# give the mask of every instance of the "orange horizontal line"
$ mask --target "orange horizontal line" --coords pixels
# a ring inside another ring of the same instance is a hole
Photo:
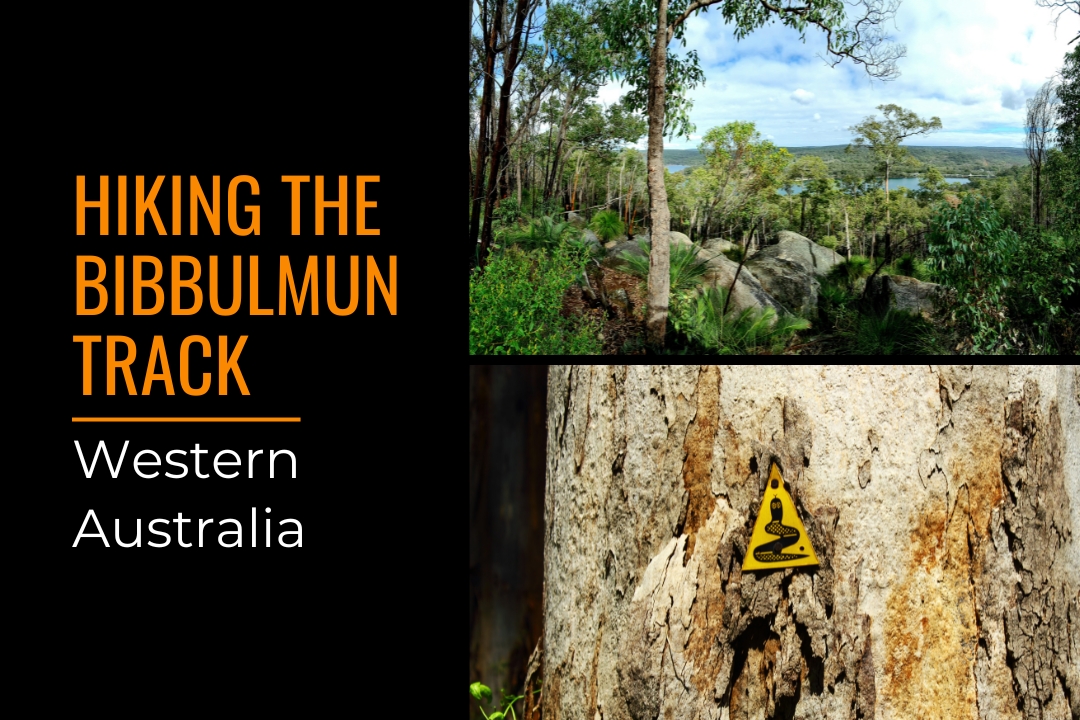
[[[300,417],[73,417],[71,422],[207,422],[301,422]]]

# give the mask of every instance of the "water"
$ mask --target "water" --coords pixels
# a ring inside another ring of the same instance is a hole
[[[681,171],[688,166],[682,165],[666,165],[667,170],[672,173],[676,173]]]
[[[907,188],[912,191],[920,189],[920,178],[894,178],[890,180],[890,191],[903,187]],[[945,178],[947,183],[955,183],[966,184],[971,181],[967,178]],[[803,187],[800,183],[792,186],[793,195],[801,192]],[[778,192],[782,195],[786,194],[782,188]]]

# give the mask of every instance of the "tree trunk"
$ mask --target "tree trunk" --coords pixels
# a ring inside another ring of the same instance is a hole
[[[667,30],[667,0],[658,0],[658,20],[649,73],[650,77],[648,112],[648,178],[651,243],[650,264],[648,281],[646,326],[648,343],[657,348],[663,348],[669,307],[670,277],[669,233],[670,217],[664,180],[663,141],[665,98]]]
[[[801,204],[800,227],[800,234],[804,234],[805,228],[805,217],[807,188],[804,185],[802,192],[800,193],[801,197]]]
[[[889,164],[886,162],[885,190],[886,198],[886,207],[887,217],[886,228],[890,228],[891,220],[889,202]]]
[[[846,204],[844,208],[845,228],[845,232],[847,251],[847,256],[850,261],[851,256],[850,235],[849,224],[848,209]]]
[[[476,252],[476,244],[480,235],[480,221],[484,183],[484,167],[488,152],[489,138],[488,132],[494,88],[494,69],[498,37],[497,33],[502,23],[502,14],[503,2],[495,2],[494,17],[486,35],[484,71],[484,81],[479,114],[476,168],[473,179],[472,204],[469,235],[470,239],[470,258]],[[485,261],[481,256],[480,263]]]
[[[481,681],[496,690],[522,687],[526,663],[542,632],[542,569],[546,374],[546,366],[471,366],[469,375],[470,411],[469,512],[470,545],[470,682]],[[474,702],[470,699],[470,717],[481,718]]]
[[[544,570],[543,717],[564,719],[747,718],[1077,718],[1080,703],[1080,370],[1066,366],[884,367],[764,366],[749,367],[552,366],[549,375]],[[761,572],[741,571],[772,460],[778,462],[820,566]]]
[[[487,193],[481,238],[480,261],[482,266],[486,261],[487,251],[492,242],[492,217],[496,199],[498,194],[496,188],[500,170],[506,163],[507,153],[506,143],[510,111],[510,98],[514,73],[518,64],[520,41],[528,8],[528,0],[518,0],[515,12],[515,22],[507,56],[504,60],[504,76],[500,92],[500,103],[494,147],[492,152],[489,182]]]

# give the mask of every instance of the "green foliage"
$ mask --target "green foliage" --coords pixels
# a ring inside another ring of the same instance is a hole
[[[671,295],[690,289],[700,283],[706,271],[706,260],[699,258],[700,246],[693,244],[688,246],[679,244],[670,246],[670,291]],[[626,271],[644,279],[648,279],[650,246],[643,240],[639,240],[638,245],[644,256],[627,251],[620,256]]]
[[[829,249],[835,249],[839,245],[839,241],[836,236],[831,235],[827,235],[822,237],[817,241],[820,245]]]
[[[511,224],[519,220],[522,216],[522,210],[514,196],[510,196],[502,199],[494,210],[492,216],[493,222],[499,222],[505,225]]]
[[[949,177],[989,174],[998,175],[1012,168],[1027,168],[1028,161],[1023,148],[1006,148],[935,146],[905,146],[910,155],[909,162],[901,161],[895,166],[891,177],[919,176],[924,184],[932,166],[944,183]],[[847,145],[784,148],[796,159],[810,155],[819,157],[825,162],[830,177],[838,181],[846,174],[854,178],[864,178],[875,173],[875,158],[867,147],[856,148],[853,152],[846,152]],[[694,168],[705,165],[705,156],[697,149],[664,149],[664,164]]]
[[[594,215],[591,222],[591,227],[601,242],[606,242],[616,237],[623,235],[626,231],[625,224],[621,219],[616,211],[612,210],[602,210]]]
[[[477,701],[480,711],[487,720],[504,720],[508,717],[516,720],[516,714],[513,706],[519,701],[525,699],[525,696],[511,694],[502,689],[502,708],[493,712],[489,715],[483,710],[483,701],[492,702],[492,693],[490,688],[478,682],[470,684],[470,694]],[[533,694],[540,693],[537,689]]]
[[[492,253],[484,270],[475,270],[470,278],[470,354],[599,354],[602,346],[598,338],[599,326],[587,317],[565,318],[560,315],[563,297],[570,286],[584,271],[586,257],[581,250],[562,245],[549,253],[538,250],[527,252],[517,248],[510,248],[500,253]]]
[[[700,148],[706,159],[706,167],[714,178],[712,206],[720,217],[750,220],[755,216],[764,199],[764,195],[773,192],[784,180],[785,170],[792,157],[785,150],[762,138],[752,122],[735,121],[711,129],[704,135]]]
[[[892,264],[882,269],[881,273],[892,275],[900,275],[914,278],[923,281],[930,280],[930,272],[923,262],[912,254],[907,253],[894,261]]]
[[[737,263],[742,262],[744,255],[744,248],[740,245],[736,245],[722,252],[729,259]]]
[[[558,221],[550,216],[544,216],[531,222],[524,228],[512,229],[506,233],[506,239],[509,243],[521,245],[525,250],[533,250],[540,249],[551,250],[558,246],[566,240],[575,239],[580,236],[580,231],[566,221]]]
[[[861,355],[891,355],[936,354],[940,351],[936,345],[933,328],[922,316],[893,308],[889,308],[883,314],[871,311],[860,314],[854,319],[853,327],[840,332],[846,343],[846,353]]]
[[[1015,232],[1002,226],[1001,217],[986,200],[967,195],[956,208],[942,206],[932,222],[928,248],[935,276],[944,284],[956,290],[958,302],[955,311],[957,319],[970,329],[973,353],[1001,352],[1015,348],[1016,335],[1009,332],[1008,312],[1005,297],[1010,280],[1008,271],[1018,249],[1019,238]]]
[[[759,312],[750,307],[738,313],[730,309],[727,314],[722,313],[728,290],[705,286],[700,293],[683,293],[672,298],[670,321],[675,332],[683,336],[684,351],[724,354],[745,354],[765,352],[781,353],[797,331],[809,328],[810,322],[787,314],[778,318],[771,307]]]
[[[859,255],[853,256],[835,265],[830,269],[827,277],[835,284],[844,283],[849,290],[856,279],[869,276],[873,271],[873,266],[869,258]]]
[[[905,138],[934,131],[942,128],[940,118],[934,116],[929,120],[923,120],[914,113],[894,104],[884,104],[876,107],[885,115],[881,121],[871,115],[862,122],[847,129],[856,134],[851,147],[868,146],[881,168],[890,170],[894,164],[910,156],[908,149],[900,144]]]

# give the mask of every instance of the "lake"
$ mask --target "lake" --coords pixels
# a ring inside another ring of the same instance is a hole
[[[920,178],[894,178],[890,180],[890,191],[903,187],[913,191],[919,189],[920,185]],[[946,183],[955,183],[966,184],[971,181],[967,178],[946,178]],[[802,184],[797,184],[793,186],[793,194],[799,194],[802,190]],[[778,192],[782,195],[786,194],[782,188]]]
[[[681,171],[688,166],[682,165],[665,165],[667,170],[672,173],[676,173]]]

